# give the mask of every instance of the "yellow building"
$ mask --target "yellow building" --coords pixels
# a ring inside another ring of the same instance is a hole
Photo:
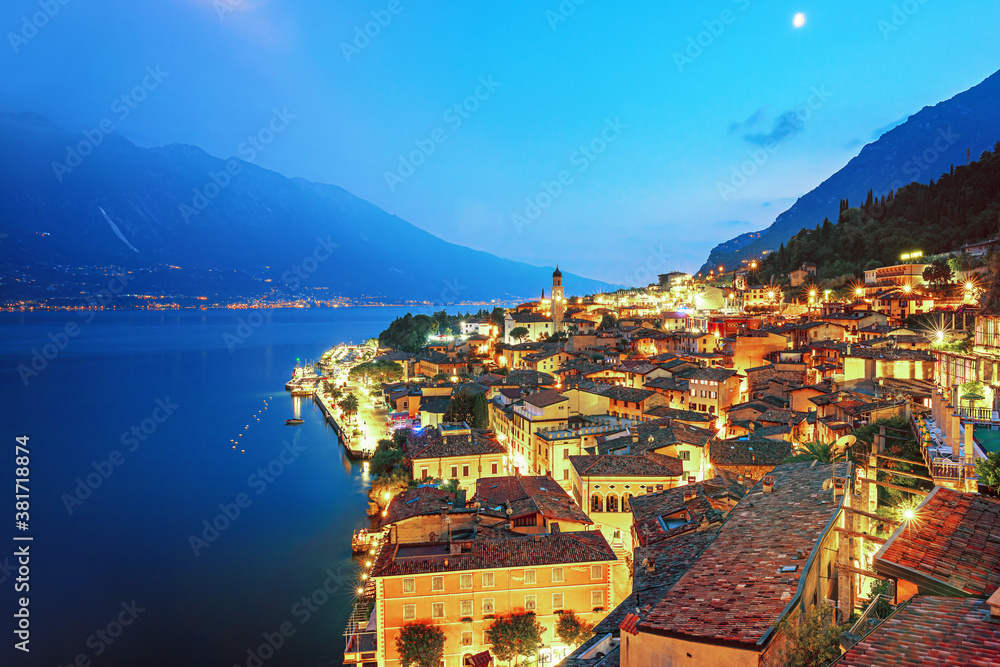
[[[445,635],[443,667],[465,667],[467,658],[490,648],[485,633],[495,619],[518,612],[532,612],[544,629],[542,635],[543,647],[536,659],[543,663],[555,664],[572,650],[555,636],[555,625],[563,611],[571,611],[591,624],[600,621],[616,604],[611,571],[616,557],[599,531],[529,535],[522,535],[500,530],[483,530],[471,537],[446,542],[384,545],[377,556],[371,574],[372,585],[363,589],[362,597],[369,596],[373,604],[367,626],[350,625],[346,664],[361,665],[364,653],[350,651],[352,646],[374,648],[373,664],[388,667],[400,666],[395,640],[404,626],[423,623],[441,628]]]
[[[463,422],[442,422],[435,428],[425,428],[408,436],[406,444],[407,454],[411,461],[412,475],[417,480],[435,478],[458,481],[460,488],[474,493],[477,480],[486,477],[496,477],[508,474],[507,451],[492,435],[485,431],[473,429]]]

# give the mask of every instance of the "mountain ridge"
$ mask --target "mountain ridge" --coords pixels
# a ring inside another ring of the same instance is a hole
[[[0,231],[6,234],[1,262],[10,270],[26,272],[21,288],[61,266],[110,265],[155,270],[134,289],[165,294],[176,288],[161,281],[164,265],[217,274],[216,294],[232,298],[281,293],[293,295],[327,286],[328,292],[350,298],[429,301],[442,303],[532,296],[551,284],[551,268],[531,266],[448,242],[336,186],[283,175],[235,157],[220,159],[193,145],[176,143],[142,149],[115,132],[100,135],[68,132],[37,113],[0,114]],[[580,294],[608,289],[607,283],[563,273],[568,292]],[[235,273],[240,280],[227,281],[226,273]],[[83,157],[69,160],[71,148]],[[296,280],[282,278],[291,270]]]
[[[730,269],[745,259],[776,249],[801,229],[814,227],[827,217],[836,221],[842,197],[856,202],[863,200],[870,188],[877,197],[912,182],[926,183],[949,169],[952,164],[966,164],[967,149],[974,158],[1000,138],[1000,70],[974,86],[934,105],[927,105],[865,146],[847,164],[797,200],[768,227],[755,233],[759,237],[731,251],[728,246],[745,234],[717,245],[710,253],[700,272],[722,265]]]

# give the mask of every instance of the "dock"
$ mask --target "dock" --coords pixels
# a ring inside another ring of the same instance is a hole
[[[330,398],[324,395],[321,391],[316,391],[313,395],[314,400],[319,406],[324,416],[325,421],[330,424],[347,452],[349,457],[355,460],[365,460],[371,458],[374,452],[354,444],[353,439],[347,432],[338,422],[335,417],[335,407]]]

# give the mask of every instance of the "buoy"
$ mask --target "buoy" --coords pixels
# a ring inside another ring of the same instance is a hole
[[[233,449],[235,450],[236,448],[235,444],[232,448]]]
[[[245,450],[241,450],[241,453],[245,453]]]

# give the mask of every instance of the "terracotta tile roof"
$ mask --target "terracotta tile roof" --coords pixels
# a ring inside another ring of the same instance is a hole
[[[579,531],[575,532],[533,535],[512,535],[502,539],[478,539],[453,543],[459,552],[451,555],[448,542],[408,544],[385,544],[379,552],[371,573],[371,577],[396,576],[410,574],[507,568],[532,567],[560,564],[616,561],[617,557],[600,531]]]
[[[386,516],[380,520],[383,526],[399,521],[419,516],[436,515],[442,511],[450,508],[455,499],[455,494],[437,488],[423,486],[398,494],[391,500]]]
[[[900,667],[1000,667],[1000,623],[989,620],[989,606],[984,600],[928,596],[916,596],[864,639],[849,650],[835,664],[839,667],[880,667],[884,665],[896,665]]]
[[[734,370],[718,368],[704,368],[693,370],[680,372],[675,375],[691,380],[695,379],[714,382],[724,382],[733,377],[739,374]]]
[[[673,408],[663,405],[659,406],[655,406],[644,411],[645,415],[657,418],[667,418],[673,420],[694,422],[708,424],[713,424],[718,417],[708,413],[704,413],[693,411]]]
[[[762,439],[747,440],[728,440],[711,442],[709,449],[709,459],[713,466],[776,466],[792,455],[792,447],[790,442]]]
[[[510,502],[512,511],[512,519],[536,513],[542,514],[549,522],[571,522],[592,525],[593,521],[588,516],[550,475],[543,476],[512,476],[484,478],[477,480],[475,499],[488,506],[495,507]]]
[[[548,389],[523,397],[523,401],[534,406],[543,408],[552,405],[569,400],[555,389]]]
[[[608,385],[605,383],[596,383],[599,384],[605,384],[600,393],[612,400],[625,401],[633,403],[639,403],[653,396],[657,395],[655,391],[644,389],[630,388],[617,385]]]
[[[978,494],[968,494],[937,486],[916,509],[916,520],[901,526],[873,558],[875,571],[889,573],[917,584],[923,592],[984,597],[992,594],[1000,585],[1000,502]]]
[[[823,483],[833,475],[845,476],[848,464],[813,466],[810,462],[779,465],[773,472],[774,489],[773,493],[762,493],[760,483],[734,507],[718,536],[640,625],[642,631],[756,647],[794,598],[809,555],[831,520],[839,511],[840,505],[832,500],[831,492],[823,490]],[[783,566],[798,566],[794,572],[779,572]],[[796,559],[796,551],[802,552],[806,558]]]
[[[569,456],[570,463],[581,477],[621,476],[626,477],[680,477],[683,473],[683,464],[678,458],[666,456],[650,452],[636,455],[632,454],[628,455],[610,454],[587,456]]]
[[[407,434],[406,450],[409,457],[414,460],[455,456],[461,456],[495,454],[504,454],[508,450],[492,436],[483,431],[473,429],[470,435],[450,435],[443,438],[437,429],[425,428],[420,433],[411,431]]]
[[[638,627],[637,627],[640,617],[633,613],[628,613],[619,626],[620,629],[633,635],[638,635]]]

